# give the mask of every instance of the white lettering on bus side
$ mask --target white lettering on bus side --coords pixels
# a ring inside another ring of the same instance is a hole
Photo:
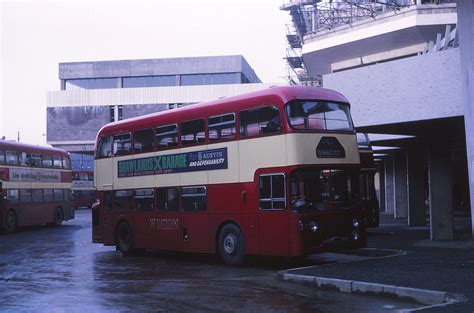
[[[150,218],[150,225],[152,229],[160,230],[176,230],[178,229],[179,219],[164,219]]]

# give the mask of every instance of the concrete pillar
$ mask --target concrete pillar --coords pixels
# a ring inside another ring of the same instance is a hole
[[[385,171],[385,208],[386,208],[385,212],[390,213],[394,213],[395,209],[395,196],[394,179],[394,175],[393,156],[392,158],[391,156],[386,158],[384,163]]]
[[[464,115],[466,139],[467,158],[469,177],[470,198],[471,216],[471,223],[472,235],[474,239],[474,59],[474,5],[472,0],[457,0],[457,15],[458,21],[457,28],[459,32],[459,41],[461,65],[461,71],[464,93]]]
[[[379,192],[379,200],[378,198],[379,204],[380,212],[385,212],[386,210],[386,204],[385,199],[386,195],[385,188],[385,173],[384,168],[385,160],[382,164],[378,164],[377,167],[378,172]]]
[[[394,153],[394,179],[395,197],[394,218],[408,218],[408,208],[407,185],[407,168],[405,150],[396,150]]]
[[[424,161],[424,150],[423,145],[418,142],[414,142],[407,145],[406,153],[407,157],[408,193],[408,222],[409,226],[425,226],[426,222],[425,205],[425,174],[424,170],[425,166]]]
[[[430,236],[431,240],[453,240],[454,233],[452,207],[452,176],[451,153],[449,144],[444,145],[436,144],[430,144],[427,150],[429,186],[430,220]]]

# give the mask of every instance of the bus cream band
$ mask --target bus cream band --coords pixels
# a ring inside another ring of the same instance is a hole
[[[254,180],[255,171],[260,168],[265,168],[306,164],[321,165],[329,164],[352,165],[360,164],[359,152],[357,148],[356,138],[354,134],[308,134],[295,133],[278,136],[259,137],[252,139],[226,142],[205,146],[201,145],[196,147],[185,148],[144,154],[140,154],[139,158],[163,156],[175,153],[187,153],[205,150],[227,148],[228,169],[168,174],[118,178],[118,162],[138,158],[133,156],[127,156],[94,160],[97,173],[95,177],[95,185],[98,190],[126,189],[205,184],[211,184],[241,182],[250,182]],[[346,152],[345,158],[316,158],[316,148],[322,137],[336,137]]]

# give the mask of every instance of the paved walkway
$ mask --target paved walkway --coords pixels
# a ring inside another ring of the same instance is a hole
[[[377,258],[348,263],[334,264],[290,270],[286,273],[293,274],[340,279],[423,289],[442,291],[454,294],[463,294],[468,301],[447,305],[449,306],[425,309],[419,312],[474,312],[474,240],[447,242],[433,242],[429,240],[429,228],[425,227],[410,228],[400,225],[386,225],[369,231],[368,248],[405,250],[407,254],[391,257]]]

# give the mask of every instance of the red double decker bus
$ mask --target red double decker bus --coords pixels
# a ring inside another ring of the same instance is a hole
[[[71,163],[67,152],[59,149],[16,143],[5,141],[0,141],[0,228],[5,232],[9,233],[15,231],[18,227],[47,224],[60,226],[64,220],[74,219],[74,209],[70,206],[71,184]]]
[[[72,204],[75,209],[84,208],[91,208],[93,203],[97,200],[97,193],[94,186],[94,174],[93,170],[72,170]]]
[[[95,155],[95,183],[101,203],[93,208],[93,241],[116,246],[125,256],[141,249],[152,249],[207,253],[219,253],[225,263],[235,265],[242,263],[246,255],[289,256],[302,256],[323,250],[338,241],[357,246],[365,245],[365,226],[362,221],[358,183],[360,163],[358,148],[347,99],[338,93],[327,89],[308,87],[274,87],[265,90],[139,117],[106,125],[98,132]]]
[[[377,171],[374,160],[373,151],[367,134],[361,133],[357,133],[357,138],[359,149],[361,163],[360,180],[360,187],[361,205],[367,228],[379,227],[379,204],[377,198],[375,187],[375,175]]]

